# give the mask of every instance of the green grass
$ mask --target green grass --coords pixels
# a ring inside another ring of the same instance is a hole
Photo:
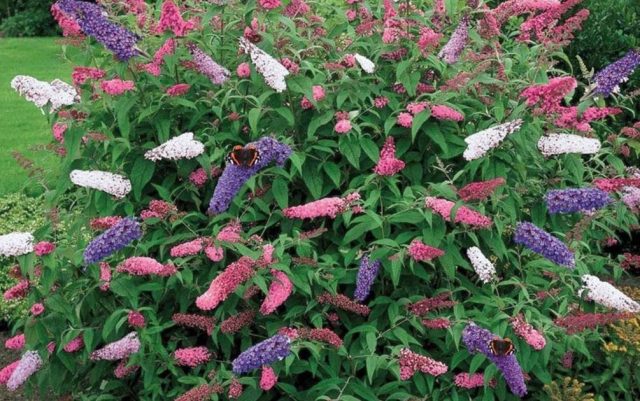
[[[55,42],[61,38],[0,38],[0,53],[2,57],[0,64],[0,108],[1,112],[0,124],[0,195],[19,190],[29,183],[29,178],[12,157],[11,151],[19,151],[49,172],[55,171],[59,158],[47,151],[30,150],[34,145],[42,145],[50,143],[52,137],[51,130],[46,118],[36,106],[20,97],[9,85],[15,75],[30,75],[40,80],[49,81],[58,78],[70,83],[71,64],[63,59],[60,45]]]

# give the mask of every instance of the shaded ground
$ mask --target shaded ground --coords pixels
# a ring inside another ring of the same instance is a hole
[[[61,46],[55,42],[60,38],[0,38],[0,103],[0,170],[3,174],[0,183],[0,196],[20,189],[28,178],[16,163],[11,155],[14,150],[22,152],[48,171],[54,171],[58,158],[48,152],[40,152],[28,151],[32,145],[50,143],[51,131],[45,117],[33,104],[24,100],[11,89],[10,83],[15,75],[30,75],[40,80],[50,81],[56,77],[70,83],[71,65],[62,58]]]

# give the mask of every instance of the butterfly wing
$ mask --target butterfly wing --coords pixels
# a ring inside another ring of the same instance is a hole
[[[492,353],[497,356],[505,356],[513,354],[515,349],[512,342],[509,338],[503,339],[496,338],[489,342],[489,348]]]

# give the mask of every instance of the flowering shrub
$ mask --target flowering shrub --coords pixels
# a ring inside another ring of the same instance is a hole
[[[63,178],[47,194],[55,204],[84,211],[78,223],[93,230],[93,238],[66,245],[55,243],[50,227],[0,238],[0,252],[19,261],[22,281],[9,295],[29,299],[31,314],[15,325],[25,336],[24,357],[1,374],[11,390],[26,381],[81,399],[341,399],[518,399],[528,394],[543,400],[544,391],[570,375],[604,398],[631,400],[639,391],[633,359],[602,351],[623,339],[597,327],[631,320],[640,310],[639,301],[619,288],[635,271],[632,257],[612,257],[604,250],[614,234],[638,224],[637,203],[627,198],[640,186],[639,172],[624,167],[638,155],[620,151],[636,139],[629,136],[612,138],[607,124],[619,116],[627,103],[625,80],[637,65],[638,52],[599,72],[591,83],[561,70],[562,50],[588,15],[588,10],[571,10],[580,0],[552,1],[509,0],[492,9],[477,1],[360,1],[332,2],[261,0],[257,2],[183,1],[101,1],[99,5],[73,0],[58,0],[53,12],[67,29],[67,41],[84,49],[71,89],[22,77],[15,87],[65,129],[56,131]],[[52,242],[45,255],[34,247],[43,241]]]

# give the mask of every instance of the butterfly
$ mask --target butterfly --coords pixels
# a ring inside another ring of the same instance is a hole
[[[493,355],[498,356],[507,356],[512,354],[515,352],[515,348],[511,339],[507,338],[501,339],[497,337],[488,342],[489,349]]]
[[[229,154],[226,159],[227,163],[242,167],[253,167],[260,159],[260,154],[258,150],[255,146],[251,145],[244,147],[241,145],[236,145]]]

